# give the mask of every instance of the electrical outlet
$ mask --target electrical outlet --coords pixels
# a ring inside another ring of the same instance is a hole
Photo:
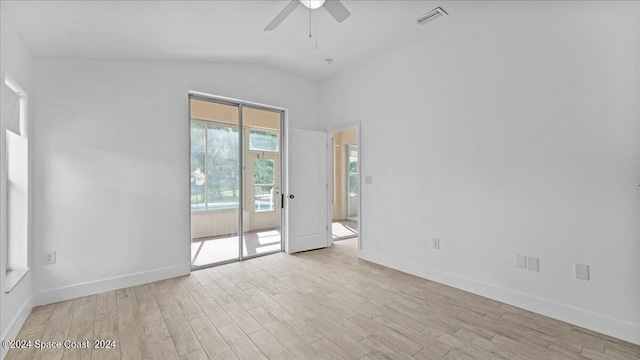
[[[516,267],[519,268],[526,269],[526,255],[516,254]]]
[[[539,271],[539,258],[535,257],[528,256],[527,259],[527,269],[534,271]]]
[[[54,251],[46,253],[45,252],[44,263],[46,265],[51,264],[55,264],[56,262],[56,252]]]
[[[435,249],[440,249],[440,239],[438,238],[433,238],[432,241],[432,247]]]
[[[372,176],[370,175],[365,175],[365,184],[372,184]]]

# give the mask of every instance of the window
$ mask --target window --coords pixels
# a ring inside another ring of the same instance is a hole
[[[28,166],[29,162],[28,155],[27,126],[27,93],[10,77],[6,73],[2,87],[2,120],[6,127],[4,138],[5,152],[6,156],[3,170],[6,181],[6,202],[3,206],[3,212],[6,211],[6,218],[1,220],[7,229],[7,241],[4,261],[6,277],[6,292],[10,292],[13,288],[28,271],[28,225],[29,221],[28,217],[29,211]]]
[[[238,167],[239,157],[239,152],[238,148],[239,138],[237,127],[223,124],[195,121],[191,122],[191,211],[230,209],[239,208],[239,171]]]
[[[271,159],[262,159],[256,158],[254,161],[255,211],[256,212],[274,211],[275,202],[274,193],[275,189],[275,161]]]
[[[205,173],[206,137],[206,125],[194,122],[192,122],[191,125],[191,210],[206,210],[206,194],[205,185],[206,177]]]
[[[349,144],[347,145],[348,159],[348,189],[349,197],[358,197],[358,154],[357,145]]]
[[[249,150],[265,151],[269,151],[278,152],[278,135],[277,133],[261,130],[249,130]]]

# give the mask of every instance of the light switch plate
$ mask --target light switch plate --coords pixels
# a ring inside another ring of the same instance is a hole
[[[528,256],[527,259],[527,269],[534,271],[539,271],[539,258],[535,257]]]
[[[372,176],[370,175],[366,175],[365,178],[365,183],[368,184],[372,184]]]
[[[516,267],[519,268],[526,269],[526,256],[524,255],[516,254]]]
[[[588,265],[580,264],[575,264],[575,275],[577,279],[585,280],[588,281],[590,280],[589,273],[589,267]]]

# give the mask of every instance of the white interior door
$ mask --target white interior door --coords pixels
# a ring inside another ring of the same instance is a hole
[[[285,194],[286,198],[288,218],[288,244],[287,251],[290,253],[328,247],[328,200],[327,133],[305,130],[290,130],[288,141],[289,193]]]

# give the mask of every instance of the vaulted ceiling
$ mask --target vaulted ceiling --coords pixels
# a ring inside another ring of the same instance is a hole
[[[339,25],[323,8],[311,11],[300,5],[275,31],[265,32],[264,27],[288,4],[289,0],[275,1],[4,1],[0,5],[12,21],[33,55],[43,56],[124,59],[146,59],[254,63],[262,64],[307,77],[320,80],[356,65],[375,55],[406,41],[422,37],[433,36],[457,21],[462,17],[487,3],[431,1],[380,1],[342,0],[353,15]],[[443,6],[451,15],[424,26],[416,25],[416,19],[437,6]],[[326,57],[335,60],[330,65],[325,62]],[[313,36],[309,38],[310,23]]]

